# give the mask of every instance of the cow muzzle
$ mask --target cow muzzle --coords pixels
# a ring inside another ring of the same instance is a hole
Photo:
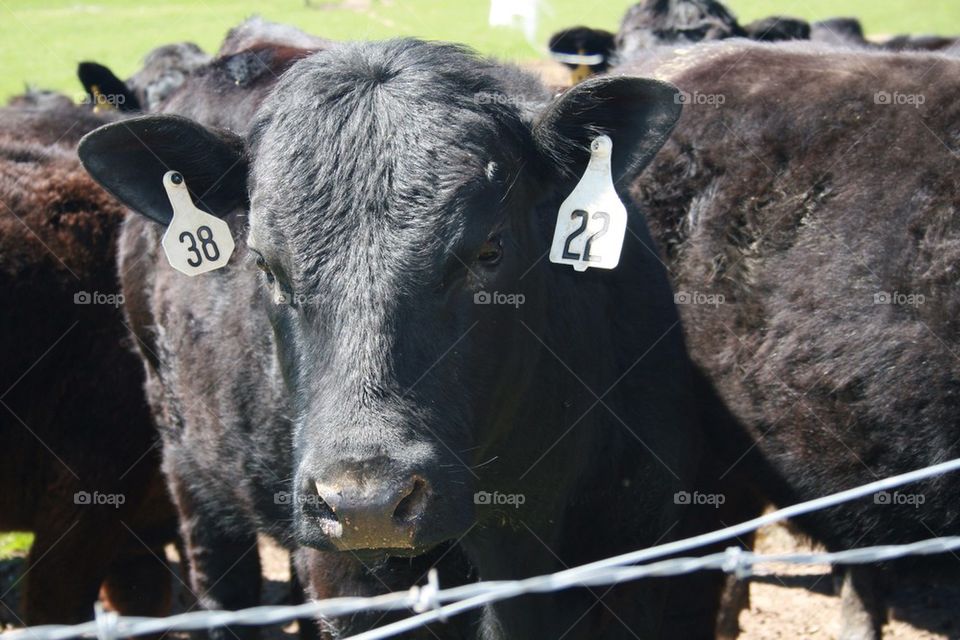
[[[338,477],[312,481],[312,488],[315,492],[316,506],[304,515],[306,520],[311,520],[333,547],[339,550],[382,550],[395,554],[415,554],[419,548],[419,539],[432,494],[431,486],[425,478],[416,474],[386,479],[364,477],[354,474],[343,474]]]

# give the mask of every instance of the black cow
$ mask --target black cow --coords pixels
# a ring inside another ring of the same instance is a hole
[[[606,31],[580,26],[558,32],[551,37],[549,44],[550,51],[573,70],[572,79],[575,83],[594,73],[600,73],[613,66],[653,55],[657,48],[670,45],[687,46],[701,42],[740,37],[769,42],[788,40],[805,40],[810,38],[811,28],[807,22],[794,18],[776,16],[756,21],[742,28],[736,18],[722,3],[715,0],[646,0],[633,6],[627,11],[615,36]],[[598,57],[602,62],[586,64],[568,56],[573,55]]]
[[[571,70],[572,81],[576,83],[595,73],[603,73],[608,69],[612,56],[615,51],[614,34],[607,31],[581,26],[577,26],[560,31],[551,36],[548,46],[554,58],[566,66]]]
[[[624,16],[617,34],[582,26],[566,29],[551,36],[548,46],[552,54],[572,69],[572,81],[576,83],[594,73],[600,73],[625,60],[637,57],[658,46],[673,44],[681,45],[732,37],[747,37],[747,33],[723,4],[715,0],[645,0],[630,7]],[[571,55],[603,58],[600,62],[589,64],[567,58]]]
[[[740,26],[735,17],[722,3],[715,0],[644,0],[628,9],[622,21],[616,39],[617,55],[623,59],[629,59],[661,44],[692,44],[705,41],[747,36],[746,31]]]
[[[252,49],[258,49],[266,47],[293,48],[316,50],[325,49],[332,45],[332,41],[309,34],[293,26],[273,22],[265,20],[259,16],[252,16],[237,26],[230,29],[227,34],[217,53],[218,57],[228,56]]]
[[[207,64],[195,70],[190,77],[161,103],[157,105],[155,111],[182,115],[212,127],[224,128],[239,132],[246,132],[261,102],[271,90],[281,75],[298,60],[311,54],[313,50],[261,43],[245,50],[217,57]]]
[[[765,42],[772,42],[792,40],[810,40],[811,28],[810,24],[801,19],[779,16],[772,16],[767,18],[754,21],[744,27],[748,37],[753,40]]]
[[[0,295],[4,301],[0,322],[0,450],[5,454],[0,469],[0,530],[31,530],[35,537],[24,567],[18,621],[30,625],[79,622],[92,618],[98,592],[107,605],[127,615],[166,615],[170,607],[171,578],[162,547],[176,538],[176,517],[163,483],[155,433],[142,388],[141,364],[131,350],[119,307],[122,302],[115,268],[116,244],[125,210],[92,180],[79,164],[75,149],[80,137],[109,120],[47,94],[16,99],[17,106],[0,108]]]
[[[602,58],[602,62],[586,65],[576,61],[565,62],[573,71],[573,82],[616,66],[658,56],[657,48],[666,45],[688,46],[696,43],[740,37],[763,42],[775,42],[793,40],[812,40],[834,45],[895,51],[932,51],[960,55],[956,37],[900,35],[882,42],[871,42],[866,39],[860,21],[854,18],[835,18],[810,24],[799,18],[772,16],[741,26],[733,14],[719,0],[645,0],[630,7],[624,17],[611,47],[609,43],[609,32],[580,26],[558,32],[551,37],[549,47],[553,54],[563,57],[573,54]]]
[[[937,52],[958,55],[960,50],[957,46],[957,37],[900,35],[882,41],[872,42],[866,39],[861,23],[856,18],[836,18],[814,23],[811,29],[811,40],[836,45],[843,45],[900,52],[917,51]]]
[[[879,46],[884,49],[892,51],[922,51],[948,53],[960,56],[960,47],[958,47],[958,38],[928,35],[924,36],[900,35],[884,41]]]
[[[124,229],[121,261],[130,322],[142,342],[155,408],[162,414],[165,468],[183,520],[195,587],[207,608],[255,605],[259,568],[253,548],[256,530],[267,531],[288,545],[365,563],[374,575],[387,575],[410,557],[453,546],[482,579],[518,578],[656,543],[689,529],[677,491],[693,488],[703,440],[694,387],[665,274],[640,216],[632,210],[623,255],[617,270],[581,274],[545,261],[558,209],[585,168],[591,139],[604,132],[614,140],[613,171],[618,185],[631,180],[655,155],[679,114],[680,101],[670,85],[628,77],[590,81],[552,101],[532,78],[477,58],[456,46],[400,40],[382,43],[344,45],[299,61],[281,77],[246,139],[177,117],[150,116],[103,128],[84,139],[80,155],[96,179],[145,217],[130,217]],[[454,637],[710,637],[713,594],[684,592],[685,630],[662,626],[670,585],[650,581],[616,588],[602,598],[580,590],[495,604],[457,627]],[[200,205],[229,221],[239,242],[228,268],[190,279],[169,268],[158,241],[171,212],[162,184],[167,170],[179,171]],[[462,570],[441,565],[441,584],[464,579]]]
[[[623,69],[668,79],[690,95],[725,99],[692,99],[672,138],[631,191],[646,209],[682,302],[680,308],[693,357],[725,401],[710,424],[727,423],[726,412],[753,435],[753,448],[719,454],[724,457],[745,456],[734,468],[748,469],[773,502],[786,505],[960,456],[960,336],[957,262],[960,258],[960,190],[956,178],[956,141],[960,132],[960,63],[944,56],[836,50],[809,43],[768,46],[716,42],[681,57]],[[803,531],[834,550],[960,534],[960,478],[956,474],[797,519]],[[848,573],[844,587],[844,639],[877,637],[884,614],[882,593],[869,579],[870,567]],[[694,303],[705,296],[725,301],[715,306]],[[934,563],[956,566],[949,556]]]
[[[155,48],[145,57],[143,67],[126,81],[121,80],[107,67],[94,62],[81,62],[78,66],[78,78],[88,94],[88,100],[96,109],[111,108],[128,112],[153,111],[188,78],[191,73],[209,62],[211,58],[193,43],[176,43]]]
[[[272,75],[271,81],[276,79],[298,50],[313,51],[329,47],[333,42],[306,33],[296,27],[275,23],[254,16],[229,30],[214,59],[192,43],[178,43],[160,46],[150,51],[144,59],[143,67],[126,81],[119,79],[107,66],[94,62],[80,62],[77,75],[87,94],[87,101],[99,109],[110,108],[128,112],[142,112],[172,111],[164,106],[174,94],[179,94],[179,108],[198,108],[198,103],[182,96],[186,93],[195,93],[198,99],[209,102],[217,98],[223,120],[229,120],[235,110],[243,121],[249,120],[253,112],[236,103],[248,102],[257,91],[250,91],[250,85]],[[218,82],[219,86],[211,86],[211,80],[190,81],[194,75],[206,76]]]
[[[815,22],[811,26],[811,40],[828,44],[852,46],[864,46],[868,45],[861,23],[858,19],[849,17],[841,17]]]

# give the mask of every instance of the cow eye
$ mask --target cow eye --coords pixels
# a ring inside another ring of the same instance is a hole
[[[503,254],[503,245],[501,236],[497,235],[487,240],[481,247],[478,253],[478,260],[483,264],[487,266],[493,266],[500,262]]]
[[[264,272],[266,276],[267,282],[273,285],[275,278],[269,266],[262,255],[256,254],[256,264],[257,268]]]
[[[273,302],[278,305],[287,305],[291,304],[291,296],[286,287],[282,286],[280,282],[275,276],[267,262],[261,254],[252,250],[255,256],[255,264],[264,274],[270,289]]]

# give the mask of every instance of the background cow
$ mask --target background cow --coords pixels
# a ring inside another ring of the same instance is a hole
[[[811,26],[811,40],[827,44],[864,47],[868,45],[862,25],[858,19],[850,17],[843,17],[814,22]]]
[[[229,30],[217,53],[218,57],[228,56],[253,49],[259,49],[267,47],[308,49],[313,50],[325,49],[332,45],[332,41],[305,32],[293,26],[268,21],[259,16],[252,16],[237,26]]]
[[[754,21],[744,27],[748,37],[753,40],[767,42],[773,42],[789,40],[810,40],[811,27],[806,21],[795,18],[776,16],[766,18]]]
[[[125,112],[153,111],[196,70],[209,62],[211,58],[193,43],[176,43],[158,47],[149,52],[144,60],[143,67],[126,81],[118,79],[109,68],[94,62],[83,62],[78,65],[78,77],[87,93],[89,103],[99,110],[112,108]]]
[[[175,43],[154,48],[144,57],[143,67],[126,81],[121,80],[105,65],[95,62],[83,62],[78,65],[78,77],[87,93],[88,101],[99,109],[115,108],[121,111],[134,112],[176,111],[186,109],[201,110],[201,101],[216,101],[216,106],[225,111],[221,116],[226,124],[234,120],[246,123],[252,115],[252,110],[244,108],[244,102],[261,93],[251,84],[275,80],[299,51],[313,51],[329,47],[332,42],[307,33],[293,26],[275,23],[254,16],[229,30],[215,57],[208,55],[193,43]],[[179,95],[178,105],[164,107],[175,93]],[[192,76],[202,76],[204,80],[197,80]],[[202,115],[211,116],[213,112],[207,111]]]
[[[665,46],[691,46],[699,43],[740,37],[762,42],[776,42],[794,40],[810,40],[838,46],[901,51],[936,51],[955,55],[960,54],[956,38],[902,35],[882,41],[872,42],[866,39],[860,22],[855,18],[834,18],[810,24],[800,18],[772,16],[741,26],[734,15],[719,0],[645,0],[629,8],[611,45],[609,32],[584,26],[575,27],[558,32],[551,37],[548,46],[555,56],[579,55],[601,57],[603,62],[588,64],[579,61],[560,59],[572,72],[572,82],[577,82],[595,73],[601,73],[619,65],[642,62],[645,58],[656,58],[662,54],[658,49]]]
[[[124,209],[89,178],[77,160],[75,148],[79,137],[107,120],[69,102],[27,98],[17,107],[0,108],[0,286],[3,302],[0,349],[5,361],[0,371],[0,448],[6,456],[0,468],[0,530],[32,530],[36,536],[24,568],[19,620],[26,624],[67,623],[91,619],[99,590],[109,606],[129,615],[164,615],[170,606],[170,577],[162,547],[176,536],[174,513],[159,472],[159,455],[142,387],[141,366],[129,348],[127,330],[122,321],[114,256]]]
[[[578,82],[592,73],[600,73],[612,66],[651,55],[656,48],[670,45],[687,46],[702,42],[738,37],[749,38],[760,41],[774,41],[810,38],[810,27],[805,21],[787,17],[770,17],[742,27],[724,4],[715,0],[645,0],[630,7],[624,16],[617,34],[582,26],[561,31],[550,37],[549,48],[553,54],[600,56],[604,62],[591,65],[570,61],[563,61],[573,72],[573,81]]]
[[[774,503],[787,505],[960,456],[958,405],[957,255],[960,239],[955,144],[959,134],[960,63],[943,56],[840,51],[809,44],[786,44],[773,48],[741,43],[717,44],[622,70],[670,79],[691,97],[676,132],[648,171],[633,184],[632,193],[644,206],[677,290],[685,294],[680,307],[693,358],[712,381],[725,404],[707,424],[747,426],[754,445],[717,453],[736,461],[735,468],[748,468]],[[923,539],[960,532],[959,477],[952,475],[800,518],[797,523],[804,532],[834,550]],[[876,638],[885,613],[881,591],[867,567],[849,573],[843,586],[845,626],[841,638]],[[925,564],[904,563],[897,569],[957,568],[950,556]],[[696,296],[721,296],[723,305],[696,304]]]
[[[614,40],[615,35],[608,31],[581,26],[577,26],[563,30],[554,34],[549,40],[548,47],[555,59],[571,69],[572,81],[576,83],[595,73],[603,73],[608,69],[616,48]],[[588,60],[591,56],[596,58],[596,61]]]

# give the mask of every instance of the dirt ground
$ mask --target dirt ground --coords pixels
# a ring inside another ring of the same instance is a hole
[[[742,640],[816,639],[825,640],[836,638],[840,616],[840,601],[833,593],[833,580],[828,566],[808,567],[779,566],[773,568],[776,575],[756,576],[750,586],[751,607],[741,614]],[[884,640],[960,640],[960,583],[937,583],[926,585],[898,588],[893,595],[890,621],[885,629]],[[260,548],[265,578],[265,604],[283,604],[289,602],[287,553],[264,539]],[[776,526],[760,530],[757,553],[780,553],[809,550],[809,546],[782,527]],[[0,562],[0,602],[16,610],[16,588],[10,589],[22,570],[22,560]],[[263,634],[266,640],[286,640],[296,635],[296,622],[282,628],[278,627],[267,630]],[[5,606],[0,606],[0,626],[7,628],[19,626]],[[176,600],[178,611],[189,610],[190,602],[182,586]],[[169,551],[171,559],[177,559],[172,547]]]
[[[835,638],[840,627],[840,599],[834,595],[833,579],[828,565],[808,567],[783,565],[771,567],[773,575],[754,577],[750,589],[751,608],[741,614],[742,640],[816,639],[829,640]],[[937,583],[917,587],[909,586],[897,587],[892,595],[889,621],[884,630],[884,640],[957,640],[960,636],[960,584]],[[759,530],[756,552],[767,554],[811,551],[811,546],[780,525]]]

